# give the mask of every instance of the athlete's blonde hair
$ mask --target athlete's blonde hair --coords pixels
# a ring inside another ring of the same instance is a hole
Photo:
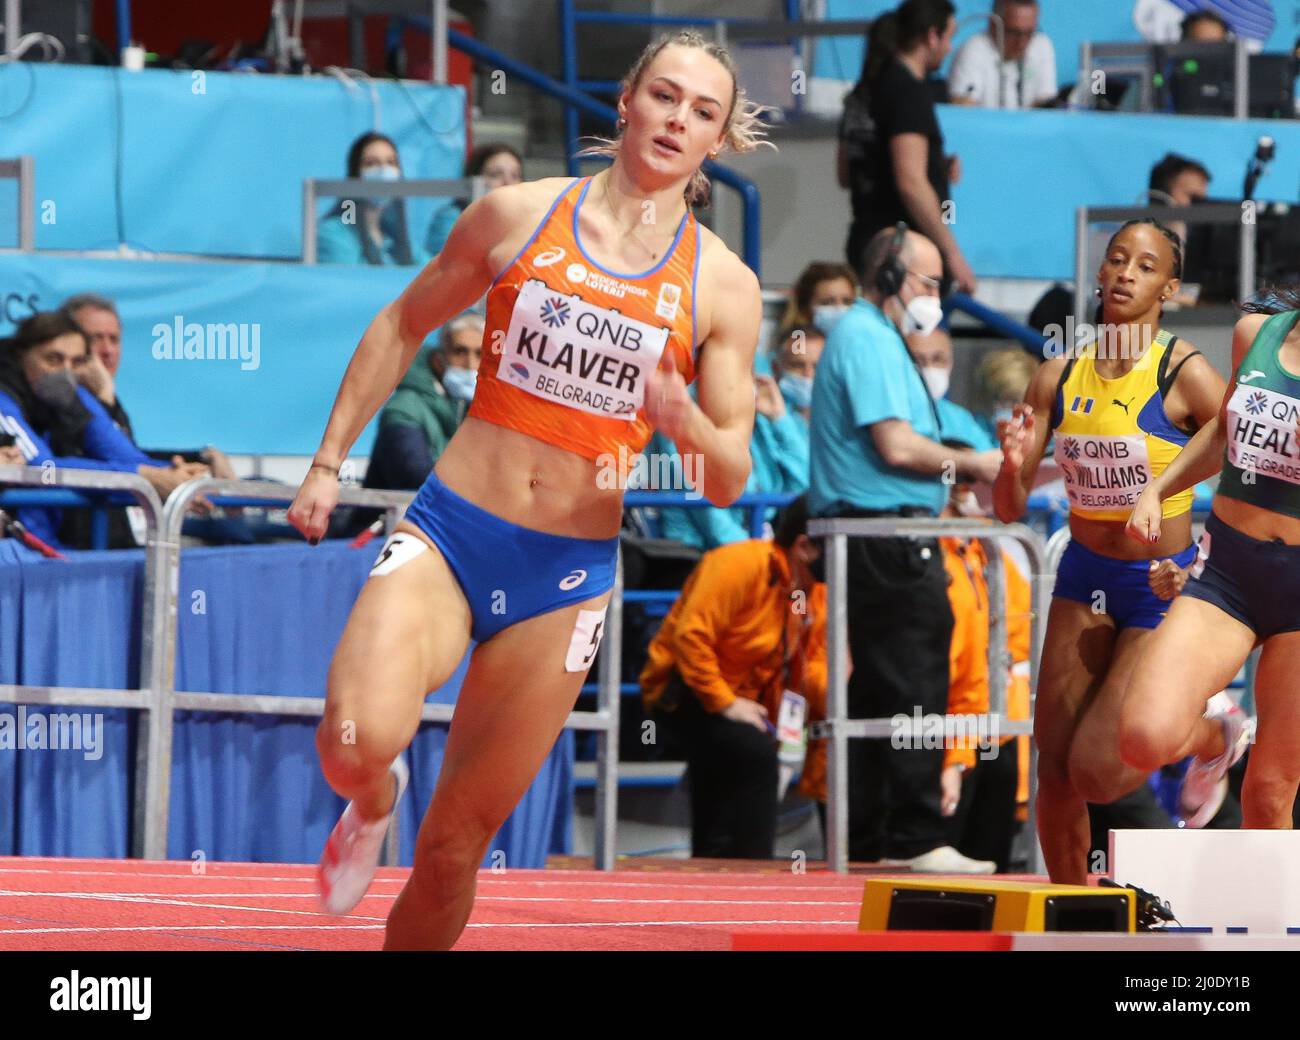
[[[725,124],[725,136],[720,150],[728,149],[740,155],[752,151],[761,145],[776,147],[764,138],[766,133],[759,116],[771,107],[752,102],[738,82],[736,66],[728,50],[723,46],[702,36],[694,30],[683,30],[662,35],[645,48],[622,80],[621,89],[630,94],[635,92],[645,71],[662,50],[669,45],[699,48],[717,60],[730,73],[733,83],[733,99]],[[708,206],[711,191],[710,181],[701,169],[696,169],[683,193],[688,205]],[[618,156],[622,134],[613,139],[594,135],[590,139],[597,143],[578,152],[578,156]]]

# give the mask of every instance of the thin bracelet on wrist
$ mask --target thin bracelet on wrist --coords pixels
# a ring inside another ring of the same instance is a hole
[[[339,476],[339,467],[330,466],[325,464],[322,464],[313,460],[310,469],[317,469],[317,468],[325,470],[337,477]]]

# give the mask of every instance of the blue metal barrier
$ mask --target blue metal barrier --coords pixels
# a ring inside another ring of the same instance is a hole
[[[91,541],[90,548],[100,550],[108,548],[108,507],[137,505],[137,499],[130,494],[119,492],[80,492],[57,488],[16,487],[7,489],[0,489],[0,508],[13,509],[28,507],[61,508],[86,508],[92,510]]]
[[[1037,352],[1041,356],[1048,339],[1036,330],[1015,321],[963,293],[953,292],[944,301],[945,311],[959,311],[968,315],[999,334],[1008,337]]]

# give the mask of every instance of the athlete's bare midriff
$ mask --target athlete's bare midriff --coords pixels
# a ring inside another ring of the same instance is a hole
[[[1093,520],[1074,514],[1070,518],[1071,539],[1100,555],[1123,560],[1145,560],[1169,557],[1181,552],[1191,544],[1191,513],[1184,513],[1177,516],[1162,519],[1160,539],[1153,545],[1144,545],[1134,540],[1125,533],[1126,521]]]
[[[1300,545],[1300,518],[1290,517],[1250,503],[1216,494],[1212,503],[1212,512],[1221,520],[1246,536],[1262,541],[1280,540],[1290,545]]]
[[[553,534],[583,538],[609,538],[617,535],[621,524],[623,492],[616,487],[605,486],[617,481],[599,478],[597,462],[522,433],[473,417],[467,417],[435,464],[435,474],[451,491],[512,524]]]

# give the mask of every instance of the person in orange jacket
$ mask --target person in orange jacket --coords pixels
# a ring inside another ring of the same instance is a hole
[[[981,729],[979,736],[958,736],[946,750],[941,778],[941,811],[952,820],[951,842],[964,856],[996,862],[998,873],[1009,871],[1011,847],[1017,828],[1018,804],[1028,798],[1028,737],[1003,737]],[[944,538],[939,539],[949,577],[949,599],[955,619],[950,654],[949,715],[983,715],[990,710],[989,638],[990,632],[989,560],[983,545],[976,539]],[[1007,650],[1003,659],[1007,672],[1006,716],[1015,721],[1029,718],[1029,657],[1031,633],[1030,585],[1009,552],[1002,551]],[[967,517],[983,515],[968,484],[956,484],[942,517]]]
[[[952,818],[952,845],[963,855],[974,860],[995,862],[1000,873],[1007,870],[1016,819],[1024,821],[1028,798],[1029,737],[1004,737],[996,743],[1000,753],[981,762],[978,741],[953,741],[960,746],[946,748],[941,784],[941,811]],[[978,540],[939,539],[949,577],[949,599],[955,622],[950,653],[949,714],[986,714],[989,702],[988,644],[989,626],[987,559]],[[1029,718],[1029,662],[1031,637],[1030,586],[1012,556],[1004,551],[1008,664],[1007,716],[1022,721]],[[817,802],[825,832],[826,766],[826,740],[811,741],[798,791]],[[969,483],[955,484],[943,517],[982,515]],[[825,695],[808,706],[810,722],[825,718]],[[1012,740],[1016,754],[1008,754]]]
[[[778,516],[774,541],[748,540],[719,547],[703,555],[650,645],[640,682],[647,716],[683,745],[689,767],[693,857],[760,859],[774,856],[778,792],[778,749],[775,724],[784,698],[824,713],[826,676],[825,585],[814,577],[812,566],[821,551],[806,535],[807,505],[801,497]]]

